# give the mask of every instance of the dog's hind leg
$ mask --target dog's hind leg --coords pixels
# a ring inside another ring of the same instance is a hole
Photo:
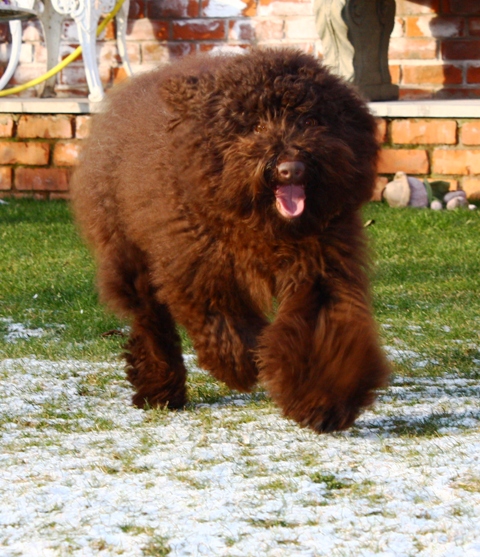
[[[125,358],[127,363],[126,369],[128,379],[136,389],[136,393],[133,397],[133,402],[137,407],[154,406],[164,406],[174,409],[183,407],[186,402],[186,371],[181,354],[181,340],[176,330],[174,322],[167,307],[151,299],[150,306],[141,312],[137,312],[133,321],[131,334],[126,346]]]
[[[385,385],[389,371],[385,358],[379,346],[375,329],[368,302],[361,287],[336,281],[333,285],[324,286],[317,284],[301,288],[281,302],[276,319],[264,332],[260,340],[259,358],[260,370],[259,379],[285,414],[298,422],[319,432],[328,432],[345,429],[351,425],[362,409],[374,402],[375,390]]]
[[[123,244],[120,249],[103,257],[99,274],[99,288],[102,296],[111,307],[119,313],[125,314],[132,319],[132,327],[130,337],[125,347],[126,370],[128,379],[136,389],[136,393],[133,397],[133,402],[137,407],[156,406],[165,406],[172,409],[184,407],[186,400],[186,369],[183,362],[180,339],[173,319],[167,306],[156,299],[154,289],[149,280],[149,275],[142,252],[132,246]]]

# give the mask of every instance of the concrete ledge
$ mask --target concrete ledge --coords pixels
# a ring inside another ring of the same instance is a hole
[[[14,114],[23,113],[46,114],[89,114],[94,112],[98,112],[101,103],[90,103],[87,98],[66,98],[62,99],[52,98],[43,99],[39,98],[0,98],[0,113],[10,113]]]
[[[446,100],[424,101],[406,101],[370,102],[369,107],[373,114],[378,117],[405,118],[480,118],[480,98],[471,100]],[[73,114],[86,114],[98,112],[103,103],[90,103],[87,98],[42,99],[28,98],[0,98],[0,113]]]
[[[480,118],[480,99],[467,100],[439,100],[417,101],[400,101],[378,102],[369,102],[370,109],[374,115],[379,117],[402,118]]]

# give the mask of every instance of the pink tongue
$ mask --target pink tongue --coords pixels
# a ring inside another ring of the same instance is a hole
[[[298,216],[303,212],[304,208],[305,192],[303,186],[297,185],[285,185],[281,186],[278,186],[275,192],[276,200],[276,206],[281,215],[287,218],[290,218]]]

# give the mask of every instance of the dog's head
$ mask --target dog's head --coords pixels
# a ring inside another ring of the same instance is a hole
[[[211,208],[251,222],[255,227],[270,222],[279,230],[315,231],[324,226],[337,214],[356,209],[372,196],[378,147],[375,137],[375,123],[365,104],[353,89],[331,74],[312,57],[295,51],[283,50],[256,50],[244,55],[210,59],[197,74],[179,75],[168,80],[163,87],[163,97],[173,110],[171,130],[183,144],[186,158],[185,162],[201,179],[190,178],[192,199],[202,195]]]

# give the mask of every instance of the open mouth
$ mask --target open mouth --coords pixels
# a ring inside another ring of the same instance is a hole
[[[276,204],[276,208],[283,217],[290,219],[298,217],[303,213],[305,205],[305,186],[300,184],[287,184],[283,185],[278,185],[275,190]]]

